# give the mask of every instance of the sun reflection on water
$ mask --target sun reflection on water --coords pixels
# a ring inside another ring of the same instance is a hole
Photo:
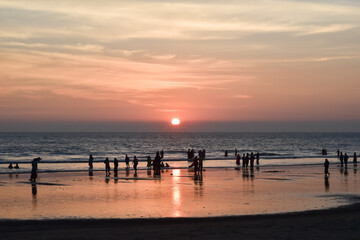
[[[182,215],[181,211],[179,209],[181,205],[181,191],[179,185],[180,177],[180,173],[181,173],[179,169],[173,169],[172,172],[173,177],[172,179],[173,183],[172,188],[172,194],[173,212],[173,216],[176,217],[181,217]]]

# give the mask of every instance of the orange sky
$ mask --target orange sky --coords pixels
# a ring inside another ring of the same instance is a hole
[[[360,4],[356,1],[240,1],[199,1],[195,4],[191,1],[90,1],[0,0],[0,123],[6,121],[109,121],[170,121],[172,117],[179,117],[183,122],[200,121],[287,121],[360,120],[360,90]]]

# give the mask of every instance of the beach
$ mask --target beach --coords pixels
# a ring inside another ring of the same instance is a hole
[[[126,239],[192,238],[236,238],[247,236],[256,239],[265,236],[285,239],[302,239],[306,236],[312,239],[323,236],[333,240],[337,236],[343,239],[357,239],[360,233],[356,226],[359,219],[359,206],[358,195],[360,191],[357,169],[351,165],[346,169],[333,164],[330,168],[330,177],[324,177],[322,165],[260,167],[245,171],[238,168],[206,168],[202,176],[194,176],[192,169],[164,169],[160,177],[153,176],[152,171],[141,170],[136,173],[132,170],[119,172],[117,177],[106,178],[104,171],[40,173],[36,184],[31,184],[28,180],[28,174],[0,174],[1,193],[0,197],[1,227],[2,235],[7,239],[17,238],[30,239],[50,238],[55,239],[74,238],[95,239],[103,236],[112,239],[121,237]]]

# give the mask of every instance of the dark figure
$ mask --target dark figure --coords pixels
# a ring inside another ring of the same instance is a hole
[[[329,163],[330,164],[327,158],[326,160],[325,158],[324,167],[325,168],[324,173],[326,175],[330,175],[329,170],[328,172],[329,167]]]
[[[165,167],[168,167],[166,168],[170,167],[168,163],[165,163]]]
[[[147,159],[147,167],[150,168],[151,167],[151,163],[152,161],[150,156],[148,156]]]
[[[16,169],[19,169],[19,166],[17,162],[14,168]]]
[[[225,150],[225,152],[224,156],[227,157],[228,157],[228,150]]]
[[[10,163],[8,167],[9,169],[13,169],[12,163]]]
[[[137,171],[138,161],[139,161],[137,157],[135,156],[134,155],[133,163],[133,167],[135,171],[136,173]]]
[[[31,176],[29,180],[33,182],[35,182],[37,177],[38,162],[42,159],[39,156],[38,158],[34,158],[32,161],[32,167]]]
[[[338,157],[340,156],[340,153],[339,148],[336,152]]]
[[[242,159],[242,168],[245,169],[246,163],[246,159],[245,154],[243,154]]]
[[[114,173],[117,177],[118,169],[118,162],[117,158],[114,158]]]
[[[127,154],[126,155],[125,160],[126,166],[128,169],[130,165],[129,164],[130,160]]]
[[[199,175],[201,173],[202,174],[203,169],[203,165],[204,157],[201,151],[201,154],[198,160],[199,160],[199,164],[198,162],[199,166],[198,171]]]
[[[357,166],[357,155],[355,151],[354,153],[353,160],[354,166]]]
[[[89,160],[89,168],[92,169],[93,167],[93,157],[90,153]]]
[[[105,161],[104,161],[106,173],[106,177],[110,176],[111,172],[110,174],[110,165],[108,157],[106,157]]]
[[[347,153],[345,153],[344,158],[344,162],[346,169],[347,167],[347,165],[349,157],[348,157]]]
[[[253,153],[254,152],[251,152],[250,159],[250,165],[251,171],[253,169],[255,157]]]
[[[237,157],[238,153],[238,151],[236,147],[235,149],[235,157]]]
[[[248,168],[249,160],[249,154],[247,153],[245,157],[245,167]]]
[[[195,155],[195,153],[194,149],[191,149],[191,156],[190,154],[191,158],[192,159],[193,159]]]
[[[341,165],[342,168],[343,166],[344,157],[342,153],[343,152],[341,152],[339,157]]]
[[[161,158],[159,153],[157,150],[156,155],[153,162],[154,175],[160,175],[160,170]]]
[[[160,153],[160,157],[163,158],[164,158],[164,150],[162,149]]]
[[[237,154],[236,159],[236,165],[240,165],[240,160],[241,158],[239,154]]]
[[[259,159],[260,155],[258,151],[256,154],[256,164],[259,165]]]
[[[196,173],[194,173],[196,176],[199,170],[198,167],[199,169],[198,157],[196,156],[193,161],[193,162],[189,167],[189,168],[194,167],[194,172]]]
[[[191,151],[192,150],[188,149],[187,154],[187,158],[190,159],[191,159]]]
[[[202,152],[203,156],[204,161],[206,157],[206,150],[204,148]]]

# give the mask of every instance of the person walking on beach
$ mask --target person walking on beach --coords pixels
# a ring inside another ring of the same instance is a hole
[[[147,158],[147,167],[150,168],[151,166],[151,161],[152,163],[151,158],[149,155]]]
[[[344,158],[345,169],[346,167],[347,169],[347,165],[349,157],[348,157],[347,153],[345,153]]]
[[[342,168],[343,166],[344,157],[341,151],[339,158],[341,165]]]
[[[240,158],[241,160],[240,154],[237,154],[236,159],[236,165],[238,165],[239,167],[240,163]]]
[[[259,159],[260,155],[258,151],[256,154],[256,164],[259,165]]]
[[[137,168],[139,160],[138,159],[134,154],[133,165],[133,167],[135,171],[136,172],[137,172]]]
[[[37,177],[38,162],[42,159],[39,157],[35,158],[32,161],[32,167],[31,176],[29,180],[32,182],[35,182]]]
[[[355,151],[354,154],[353,160],[354,166],[357,166],[357,155]]]
[[[199,168],[198,157],[196,157],[198,156],[194,157],[193,163],[189,166],[189,168],[194,167],[194,174],[197,175]]]
[[[106,177],[110,176],[111,172],[110,174],[110,165],[108,157],[106,157],[105,161],[104,161],[106,173]]]
[[[90,154],[89,159],[89,168],[92,169],[93,169],[93,158],[92,154]]]
[[[327,158],[326,160],[325,158],[324,167],[325,168],[324,173],[326,175],[330,175],[329,170],[328,172],[329,167],[329,163],[330,164]]]
[[[130,160],[127,154],[126,155],[125,159],[126,167],[127,168],[129,168],[129,164]]]
[[[118,162],[117,158],[114,158],[114,173],[117,177],[118,169]]]

